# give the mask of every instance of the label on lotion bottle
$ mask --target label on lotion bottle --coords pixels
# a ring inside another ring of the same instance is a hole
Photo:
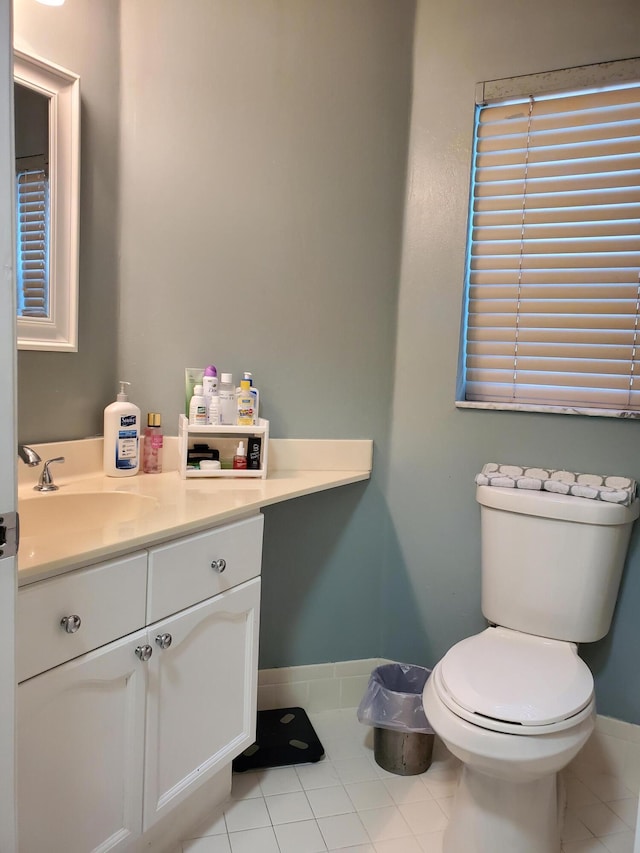
[[[115,464],[117,469],[127,470],[138,467],[138,444],[139,436],[137,418],[136,414],[129,414],[120,416],[120,424],[116,444],[116,455]]]

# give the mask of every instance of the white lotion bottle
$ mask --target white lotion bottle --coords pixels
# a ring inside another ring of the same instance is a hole
[[[194,392],[190,402],[189,413],[189,425],[202,426],[207,425],[208,421],[207,402],[203,392],[203,385],[195,385]]]
[[[140,457],[140,435],[141,415],[139,407],[129,401],[125,388],[131,384],[125,381],[120,381],[120,389],[116,401],[107,406],[104,411],[104,440],[103,461],[104,473],[111,477],[121,477],[132,476],[138,473]]]

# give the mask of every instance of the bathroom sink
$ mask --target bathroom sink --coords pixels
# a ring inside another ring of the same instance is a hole
[[[157,507],[157,501],[153,498],[136,494],[116,491],[110,492],[77,493],[69,494],[63,493],[45,494],[19,500],[18,505],[20,521],[21,537],[57,537],[78,531],[108,527],[118,524],[135,521]]]

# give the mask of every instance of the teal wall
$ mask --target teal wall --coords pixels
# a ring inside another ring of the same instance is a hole
[[[387,612],[382,648],[390,656],[433,663],[456,641],[481,628],[479,561],[479,511],[474,499],[474,476],[486,462],[509,462],[640,477],[640,422],[602,418],[455,409],[454,402],[458,356],[458,331],[462,300],[475,82],[636,56],[640,42],[640,6],[633,0],[539,0],[534,6],[527,0],[450,0],[446,4],[421,0],[416,18],[412,114],[400,290],[389,477],[384,491],[393,528],[381,586]],[[640,555],[635,535],[612,630],[606,640],[581,650],[594,669],[599,712],[640,724],[640,693],[634,658],[640,643]]]
[[[80,353],[19,355],[19,433],[23,442],[81,437],[102,432],[102,409],[113,398],[117,378],[127,379],[142,410],[160,410],[171,433],[182,405],[184,367],[212,362],[235,374],[252,369],[275,437],[374,438],[374,473],[372,481],[310,496],[265,510],[261,667],[282,666],[382,655],[432,665],[455,641],[483,627],[479,594],[479,518],[472,477],[490,460],[640,476],[635,422],[551,415],[456,410],[454,406],[475,82],[632,56],[640,42],[640,8],[634,0],[490,0],[247,0],[125,0],[76,0],[54,11],[25,0],[16,0],[16,33],[28,47],[82,74],[83,111]],[[640,693],[628,679],[640,638],[640,556],[635,536],[612,630],[606,640],[582,651],[595,671],[599,711],[640,724]]]

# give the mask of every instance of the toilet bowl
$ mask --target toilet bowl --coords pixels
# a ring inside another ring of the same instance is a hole
[[[492,627],[455,645],[434,669],[422,696],[428,721],[451,752],[464,763],[443,848],[444,853],[482,853],[492,850],[514,853],[559,853],[562,816],[556,776],[577,754],[593,731],[595,710],[592,675],[577,654],[576,644],[531,636],[509,629]]]

